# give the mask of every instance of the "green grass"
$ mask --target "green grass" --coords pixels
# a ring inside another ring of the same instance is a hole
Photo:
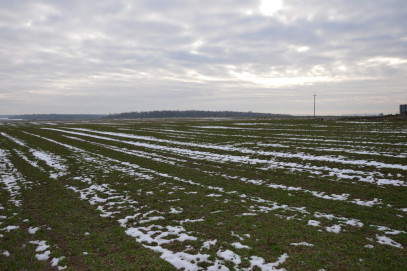
[[[0,177],[0,223],[0,270],[57,270],[50,265],[53,258],[66,257],[58,264],[72,270],[175,270],[169,254],[178,252],[178,259],[185,260],[194,268],[204,270],[216,262],[230,269],[260,268],[250,264],[254,257],[262,257],[264,264],[276,262],[285,253],[288,259],[274,267],[290,270],[402,270],[407,268],[407,213],[401,210],[407,206],[407,157],[406,122],[368,122],[358,123],[334,121],[317,122],[298,120],[227,120],[223,121],[201,120],[157,121],[118,121],[108,125],[95,122],[75,123],[54,122],[57,125],[24,123],[0,124],[0,137]],[[29,242],[44,239],[49,246],[50,258],[44,261],[36,260],[36,246]],[[240,256],[240,264],[218,256],[227,249]],[[390,238],[399,248],[377,242],[380,235]],[[401,186],[376,184],[381,179],[401,181]],[[361,160],[382,163],[384,167],[347,162]],[[380,203],[370,207],[358,205],[357,201],[369,202],[375,199]],[[329,232],[327,228],[340,225],[340,233]],[[10,193],[10,177],[15,179],[14,194]],[[308,226],[309,219],[319,221],[319,226]],[[333,196],[347,194],[344,200],[332,200]],[[28,233],[28,227],[40,227],[35,234]],[[306,242],[314,246],[295,246],[291,243]],[[38,156],[38,152],[48,156],[54,164]],[[250,248],[235,248],[236,241]],[[13,199],[21,199],[21,206],[15,206]],[[219,129],[203,128],[198,126],[219,126]],[[18,226],[18,229],[7,231],[7,226]],[[206,246],[204,242],[215,241],[214,245]],[[90,129],[82,132],[71,128]],[[125,231],[134,229],[134,236]],[[322,161],[311,157],[326,157]],[[146,137],[135,139],[133,135]],[[339,159],[330,162],[329,157]],[[389,228],[378,229],[377,225]],[[11,256],[3,255],[6,250]]]

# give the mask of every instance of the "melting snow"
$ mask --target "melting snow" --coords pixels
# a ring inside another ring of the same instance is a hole
[[[216,239],[214,240],[209,240],[204,242],[202,248],[205,248],[210,249],[210,246],[212,246],[216,244],[217,240]]]
[[[259,164],[268,163],[275,167],[282,167],[292,170],[307,171],[314,175],[319,175],[323,176],[324,172],[332,172],[331,177],[337,177],[341,179],[354,179],[356,175],[359,181],[364,181],[382,185],[386,184],[406,186],[405,181],[384,179],[389,176],[380,176],[379,172],[373,172],[359,170],[309,166],[309,161],[318,161],[339,163],[343,165],[381,167],[404,169],[405,165],[393,165],[374,161],[356,160],[348,159],[343,156],[316,156],[304,153],[264,152],[227,145],[198,144],[194,143],[159,139],[154,137],[138,136],[121,133],[103,132],[87,129],[75,129],[82,131],[142,140],[152,141],[153,144],[140,142],[120,140],[83,133],[52,129],[58,131],[106,140],[125,143],[148,148],[152,150],[163,151],[205,160],[215,161],[219,163],[229,162]],[[221,259],[208,260],[209,255],[199,253],[194,255],[184,252],[172,252],[161,246],[172,242],[197,241],[198,239],[193,232],[188,232],[181,226],[168,226],[150,225],[142,228],[139,224],[165,219],[164,212],[159,215],[152,215],[154,211],[147,212],[133,208],[137,213],[131,216],[127,216],[118,220],[121,226],[126,228],[126,233],[134,238],[144,246],[160,253],[162,258],[173,264],[177,268],[185,268],[189,270],[199,270],[198,263],[204,261],[214,264],[207,269],[228,270],[224,265],[225,261],[233,262],[236,268],[242,261],[241,256],[230,250],[218,250],[217,254]],[[88,201],[102,211],[103,216],[115,217],[120,211],[112,211],[108,208],[124,203],[130,203],[130,199],[103,185],[91,185],[91,181],[89,181],[90,188],[80,189],[72,186],[68,188],[80,193],[81,199]],[[376,204],[382,204],[381,200],[376,198],[372,200],[350,199],[350,194],[327,194],[321,191],[311,191],[298,187],[270,184],[266,181],[241,179],[246,182],[291,191],[301,191],[323,199],[345,201],[359,205],[370,207]],[[278,209],[294,211],[301,214],[309,214],[305,208],[295,208],[258,198],[241,194],[237,196],[257,203],[250,207],[250,212],[245,214],[255,215],[259,213],[267,213]],[[237,191],[226,191],[221,187],[206,186],[198,183],[146,169],[142,169],[136,165],[121,162],[123,169],[131,167],[137,171],[144,170],[150,175],[145,175],[145,179],[153,179],[155,175],[184,183],[195,185],[221,193],[231,193]],[[335,220],[338,224],[325,229],[330,232],[339,233],[342,226],[348,225],[362,228],[363,223],[356,219],[341,217],[330,214],[324,214],[316,212],[314,217]],[[262,257],[253,256],[249,259],[250,265],[249,271],[256,266],[264,270],[274,270],[288,258],[288,254],[282,254],[276,263],[266,263]],[[149,154],[97,143],[99,145],[109,149],[138,156],[151,158],[163,162],[169,161],[153,153]],[[216,150],[240,152],[244,155],[222,155],[215,153],[185,149],[185,146]],[[53,167],[61,172],[65,170],[57,167],[62,160],[47,153],[43,153],[42,159],[50,166],[50,159],[58,164]],[[378,243],[396,246],[401,245],[387,237],[377,235]],[[274,161],[274,158],[291,159],[289,158],[304,160],[303,164],[298,163]],[[201,248],[209,249],[216,244],[217,240],[204,241]],[[178,214],[182,212],[182,208],[171,207],[167,213]],[[173,222],[179,223],[205,221],[201,219],[187,219]],[[250,248],[238,242],[230,244],[237,249]],[[255,155],[272,156],[273,160],[251,158]],[[321,222],[314,220],[308,220],[308,226],[319,226]],[[397,234],[395,230],[377,228],[387,234]],[[301,243],[290,243],[293,245],[314,246],[302,241]],[[224,195],[212,193],[206,196],[213,197],[220,197]],[[79,151],[84,154],[83,150],[73,147],[72,150]],[[95,159],[88,157],[89,161],[100,163]],[[269,147],[282,147],[275,144],[269,144]],[[169,147],[176,144],[183,148]],[[171,157],[173,163],[180,160]],[[158,142],[165,143],[165,146],[155,144]],[[106,157],[107,161],[112,162],[115,160]],[[46,155],[49,155],[48,163]],[[121,200],[119,204],[116,200]],[[396,176],[400,178],[404,176]]]
[[[28,232],[31,234],[35,234],[39,229],[39,227],[29,227]]]
[[[333,225],[335,226],[327,227],[326,228],[326,229],[328,232],[339,233],[341,229],[341,226],[339,225]]]
[[[284,269],[276,269],[277,266],[283,263],[287,260],[288,256],[286,253],[282,255],[281,255],[277,261],[273,263],[268,263],[266,264],[264,259],[260,257],[254,256],[252,256],[250,261],[251,267],[247,270],[251,270],[256,266],[260,268],[260,269],[266,271],[270,270],[271,271],[276,270],[274,271],[281,270],[286,270]]]
[[[305,242],[302,242],[298,243],[292,243],[289,245],[296,246],[308,246],[312,247],[315,245]]]
[[[243,245],[239,242],[234,242],[236,243],[232,243],[231,245],[238,249],[250,249],[250,247],[246,245]]]
[[[10,254],[7,250],[3,250],[5,251],[1,252],[1,254],[7,257],[11,256],[10,255]]]
[[[386,236],[382,236],[376,235],[377,241],[378,243],[387,245],[402,249],[403,247],[402,245],[398,243]]]
[[[315,220],[309,220],[308,223],[308,225],[318,227],[320,224],[320,222]]]
[[[21,228],[19,226],[15,226],[11,225],[12,226],[8,226],[3,229],[4,230],[8,232],[12,231],[10,230],[15,230]]]
[[[241,262],[241,257],[232,251],[230,250],[223,251],[223,253],[220,249],[217,253],[217,255],[225,259],[226,260],[233,262],[235,265],[239,265]]]
[[[60,261],[64,259],[66,257],[62,256],[58,258],[53,258],[51,261],[51,266],[55,267],[58,266],[58,267],[58,270],[63,270],[67,268],[67,266],[59,266],[58,265]]]

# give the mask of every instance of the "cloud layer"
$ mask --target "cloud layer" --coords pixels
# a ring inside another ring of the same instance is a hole
[[[222,1],[166,1],[160,0],[138,1],[1,1],[0,20],[0,114],[39,113],[105,113],[169,109],[233,110],[298,114],[311,114],[313,109],[313,93],[317,93],[317,109],[322,114],[371,113],[396,113],[399,103],[407,103],[407,2],[403,0],[354,1],[348,0],[321,1],[275,0],[245,1],[228,0]]]

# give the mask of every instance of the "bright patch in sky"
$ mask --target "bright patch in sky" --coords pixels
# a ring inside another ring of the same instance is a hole
[[[203,41],[199,40],[196,41],[192,44],[190,52],[193,54],[199,54],[199,53],[198,49],[204,44]]]
[[[260,5],[259,8],[260,11],[263,15],[268,16],[272,16],[277,12],[283,8],[283,4],[282,0],[262,0]]]
[[[272,88],[275,87],[291,86],[302,85],[307,85],[318,82],[326,82],[335,81],[336,79],[332,77],[318,76],[291,77],[270,77],[259,75],[254,74],[246,72],[239,73],[232,71],[229,73],[237,79],[255,84],[255,85]]]
[[[390,57],[374,57],[376,58],[369,59],[368,62],[371,63],[381,63],[389,65],[396,65],[405,64],[407,63],[407,59],[398,58]]]
[[[304,46],[297,48],[297,51],[300,52],[305,52],[309,50],[310,48],[306,46]]]

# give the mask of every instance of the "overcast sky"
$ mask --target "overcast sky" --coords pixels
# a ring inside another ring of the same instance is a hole
[[[300,114],[313,114],[313,93],[317,94],[316,100],[317,114],[384,113],[397,113],[399,104],[407,103],[407,0],[213,0],[197,1],[193,0],[87,1],[80,0],[28,1],[0,0],[0,114],[51,113],[114,113],[132,111],[167,110],[224,110]]]

